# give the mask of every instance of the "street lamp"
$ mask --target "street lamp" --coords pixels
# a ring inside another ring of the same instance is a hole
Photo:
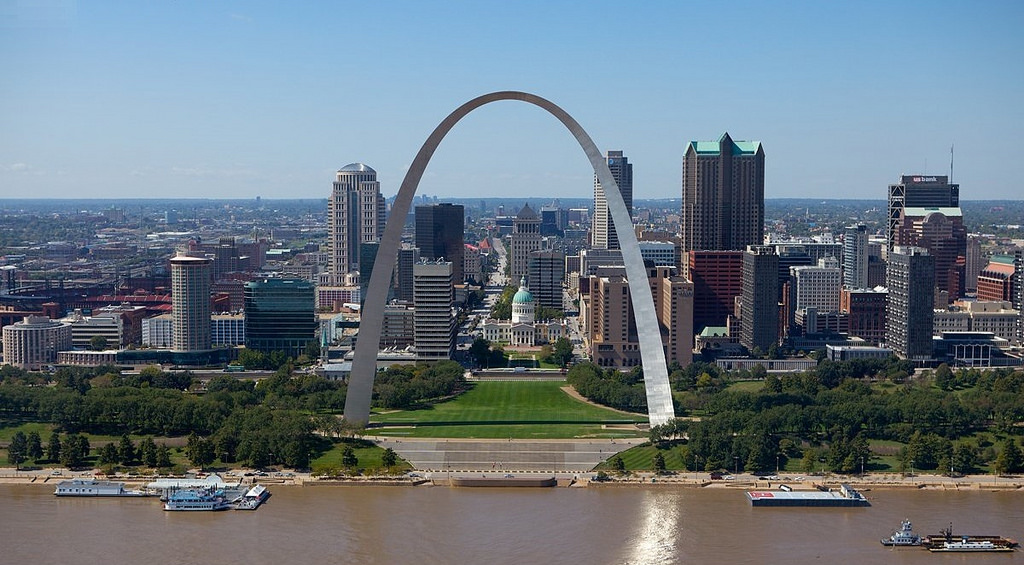
[[[860,457],[861,467],[861,476],[865,475],[864,474],[864,457],[862,456]]]
[[[734,463],[735,461],[734,468],[734,474],[737,474],[738,476],[738,456],[734,456]]]
[[[911,463],[911,476],[914,476],[914,466],[915,462],[912,458]]]
[[[780,454],[777,453],[776,459],[777,461],[776,471],[776,475],[778,475],[780,471]]]

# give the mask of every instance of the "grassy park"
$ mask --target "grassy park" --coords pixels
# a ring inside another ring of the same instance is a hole
[[[532,439],[633,437],[645,434],[627,429],[604,429],[604,425],[629,424],[646,421],[646,417],[638,414],[628,414],[588,404],[573,398],[561,389],[566,383],[558,381],[487,381],[474,384],[471,389],[452,400],[418,409],[379,413],[371,416],[371,424],[383,425],[370,430],[376,435],[402,437],[496,438]]]

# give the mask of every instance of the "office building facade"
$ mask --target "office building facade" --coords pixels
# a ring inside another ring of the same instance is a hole
[[[907,359],[920,360],[931,358],[933,351],[932,340],[934,317],[934,281],[935,259],[924,248],[895,246],[890,253],[887,268],[886,344],[899,356]]]
[[[619,249],[616,231],[609,213],[606,197],[600,183],[595,173],[594,182],[594,215],[592,219],[592,238],[591,247],[597,249]],[[632,165],[624,155],[622,151],[608,151],[606,157],[608,166],[617,184],[627,210],[632,218],[632,197],[633,193],[632,180]]]
[[[683,161],[681,236],[682,253],[697,250],[744,250],[750,245],[763,244],[764,208],[764,172],[765,154],[761,143],[756,141],[735,141],[726,133],[717,141],[694,141],[688,144]]]
[[[417,360],[430,361],[451,359],[454,353],[456,332],[456,321],[453,309],[454,303],[454,295],[452,279],[452,263],[447,261],[419,262],[414,267],[414,341]]]
[[[315,287],[307,281],[300,279],[267,278],[249,282],[245,286],[245,344],[247,348],[263,352],[282,351],[292,357],[298,357],[312,341],[317,339],[318,324],[315,311]]]
[[[902,175],[899,182],[888,186],[888,218],[887,237],[888,249],[891,250],[897,244],[896,239],[902,220],[904,209],[908,207],[929,208],[959,207],[959,185],[950,183],[947,176],[912,175]]]
[[[734,314],[735,299],[743,294],[743,251],[690,251],[687,255],[687,271],[694,286],[694,304],[693,325],[695,333],[701,333],[705,327],[723,327],[727,325],[728,318]]]
[[[69,322],[55,321],[43,316],[27,316],[21,321],[2,327],[3,364],[27,370],[40,370],[46,366],[57,362],[58,352],[72,349],[72,331]]]
[[[171,268],[173,333],[172,351],[188,351],[207,350],[211,348],[210,324],[211,314],[211,263],[209,259],[178,254],[170,260]]]
[[[564,310],[563,291],[565,255],[558,251],[535,251],[528,256],[528,275],[526,279],[529,283],[528,287],[532,293],[538,306],[555,309],[560,311]]]
[[[858,224],[845,227],[844,231],[842,263],[843,275],[843,284],[846,288],[857,289],[868,288],[868,264],[869,258],[868,246],[869,242],[866,224]]]
[[[779,342],[779,299],[778,256],[772,246],[758,245],[750,245],[743,255],[742,274],[741,327],[741,344],[751,350],[757,348],[764,352]]]
[[[421,258],[431,261],[442,260],[451,262],[453,266],[453,284],[461,284],[465,281],[464,266],[464,241],[465,221],[464,206],[447,203],[415,206],[415,243]]]
[[[330,252],[328,263],[328,277],[332,285],[343,285],[343,275],[359,270],[359,243],[364,242],[376,242],[380,240],[385,226],[386,214],[385,201],[380,192],[380,186],[373,169],[361,163],[352,163],[337,171],[331,196],[328,202],[328,233]]]
[[[512,281],[517,281],[528,275],[528,261],[530,253],[541,250],[542,240],[540,233],[540,217],[527,203],[520,211],[513,222],[513,230],[511,235],[510,270],[510,277]]]

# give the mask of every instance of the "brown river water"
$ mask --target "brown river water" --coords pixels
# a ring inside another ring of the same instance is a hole
[[[0,485],[0,564],[93,564],[116,565],[211,564],[475,564],[498,565],[567,564],[740,564],[1007,563],[1024,561],[1024,549],[1010,554],[932,554],[917,548],[888,549],[878,543],[907,517],[919,534],[934,534],[953,520],[956,533],[1000,535],[1020,540],[1024,537],[1024,492],[880,490],[865,493],[873,504],[867,508],[751,508],[741,489],[666,487],[606,487],[602,488],[492,489],[435,487],[275,486],[268,503],[256,512],[163,512],[157,499],[57,499],[52,486]]]

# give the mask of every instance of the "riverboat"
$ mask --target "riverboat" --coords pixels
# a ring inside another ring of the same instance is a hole
[[[55,489],[54,495],[65,497],[134,497],[149,496],[148,492],[142,491],[125,489],[125,483],[101,480],[80,478],[59,482]]]
[[[913,532],[910,520],[903,520],[900,530],[894,530],[889,538],[880,540],[881,544],[887,546],[920,546],[922,542],[921,536]]]
[[[186,489],[173,492],[168,497],[162,508],[166,511],[217,511],[231,508],[224,495],[223,491],[201,490]]]

